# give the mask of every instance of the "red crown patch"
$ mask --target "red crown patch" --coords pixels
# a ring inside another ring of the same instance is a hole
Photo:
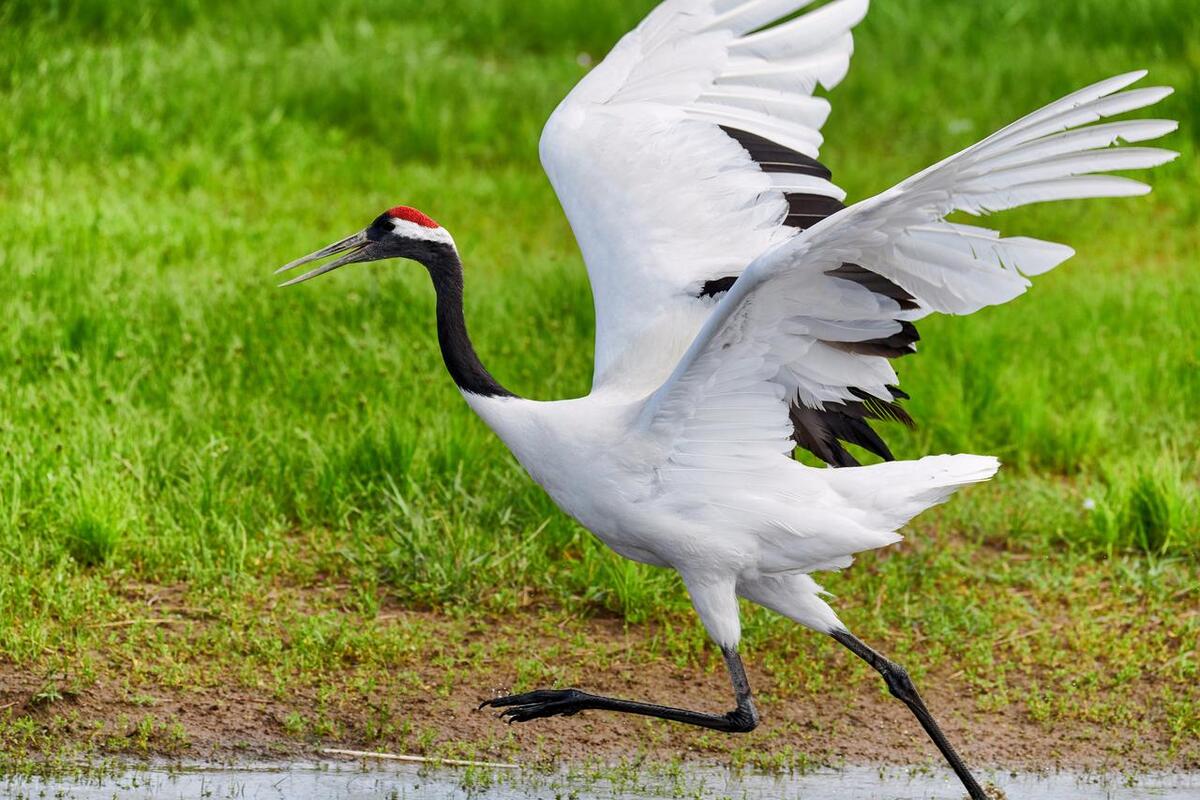
[[[400,206],[392,208],[388,212],[388,216],[394,219],[400,219],[417,224],[423,227],[434,229],[441,227],[436,221],[417,209],[405,206]]]

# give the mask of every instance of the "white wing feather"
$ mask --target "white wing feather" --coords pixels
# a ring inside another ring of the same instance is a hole
[[[646,394],[663,382],[716,304],[697,298],[706,281],[737,276],[756,256],[796,235],[797,229],[782,225],[788,213],[787,192],[799,192],[841,199],[845,194],[829,180],[802,174],[767,174],[721,126],[735,127],[815,158],[822,139],[819,130],[829,113],[829,103],[811,95],[818,85],[831,89],[846,73],[852,51],[851,28],[866,14],[868,0],[839,0],[772,28],[754,32],[809,4],[813,0],[667,0],[615,47],[611,54],[578,85],[548,121],[541,143],[542,160],[578,239],[592,282],[597,317],[595,388]]]
[[[1026,238],[1002,238],[995,231],[944,222],[944,217],[955,210],[979,214],[1045,200],[1142,194],[1150,187],[1126,178],[1094,174],[1105,170],[1152,167],[1176,157],[1171,151],[1143,148],[1108,149],[1119,141],[1145,141],[1175,130],[1174,122],[1147,120],[1075,128],[1114,114],[1151,105],[1170,93],[1167,89],[1122,90],[1145,74],[1131,73],[1086,88],[1035,113],[878,196],[841,211],[755,260],[719,305],[674,372],[645,405],[640,419],[645,428],[670,443],[660,479],[670,484],[677,464],[720,471],[736,464],[765,475],[785,461],[794,447],[788,405],[797,399],[809,408],[859,399],[864,393],[890,402],[896,376],[887,358],[850,352],[836,346],[898,332],[902,322],[933,313],[966,314],[1016,298],[1030,286],[1027,276],[1046,272],[1074,254],[1070,247]],[[861,265],[893,281],[916,298],[920,308],[905,311],[893,300],[827,273],[847,263]],[[694,448],[702,429],[705,445],[703,455]]]

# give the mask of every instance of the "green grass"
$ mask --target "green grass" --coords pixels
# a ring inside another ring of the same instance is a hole
[[[583,71],[580,53],[599,57],[653,2],[454,0],[434,5],[403,0],[119,3],[106,0],[12,1],[0,8],[0,262],[0,598],[0,661],[87,674],[89,660],[113,646],[92,625],[129,614],[125,584],[183,585],[201,602],[237,619],[267,587],[346,580],[352,608],[369,617],[382,598],[454,614],[470,607],[501,615],[535,602],[580,612],[612,611],[633,622],[686,615],[688,602],[672,575],[620,561],[558,512],[463,404],[443,372],[431,329],[432,295],[423,272],[400,263],[355,269],[302,290],[275,291],[271,268],[358,228],[400,201],[426,209],[453,230],[468,263],[468,315],[486,361],[509,387],[546,400],[587,393],[591,364],[592,303],[575,245],[535,157],[541,123]],[[865,558],[859,568],[826,580],[855,627],[931,663],[962,661],[979,682],[998,662],[988,646],[1054,612],[1078,621],[1102,597],[1119,620],[1159,620],[1133,632],[1083,625],[1068,659],[1051,638],[1020,641],[1043,678],[1078,668],[1102,676],[1116,655],[1158,675],[1181,731],[1196,729],[1196,657],[1165,657],[1165,636],[1196,637],[1200,417],[1200,161],[1200,21],[1190,0],[1034,0],[957,4],[920,0],[879,0],[858,35],[854,68],[835,100],[824,155],[854,199],[876,192],[1074,87],[1142,65],[1179,91],[1157,112],[1183,122],[1168,144],[1184,156],[1152,176],[1151,198],[1032,207],[996,220],[1007,231],[1072,243],[1080,254],[1018,302],[965,319],[929,320],[922,353],[900,365],[918,431],[887,430],[901,458],[944,452],[997,453],[1008,465],[996,484],[971,491],[913,525],[908,552]],[[750,639],[780,663],[805,635],[760,615],[750,618]],[[345,655],[326,636],[306,637],[312,669],[328,669]],[[1045,711],[1063,718],[1120,705],[1097,688],[1076,706]],[[237,644],[211,657],[239,669],[260,656]],[[684,644],[662,646],[689,659],[703,643],[692,622]],[[263,634],[280,637],[317,623],[299,616]],[[815,668],[794,665],[801,686],[821,683]]]

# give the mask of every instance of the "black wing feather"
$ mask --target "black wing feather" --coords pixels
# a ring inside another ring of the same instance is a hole
[[[861,447],[886,460],[895,460],[891,450],[869,424],[869,420],[890,421],[912,426],[914,421],[898,403],[909,395],[891,386],[892,402],[886,402],[855,389],[851,390],[859,400],[827,405],[821,409],[811,409],[795,401],[790,408],[796,444],[829,464],[838,467],[858,466],[859,462],[842,444],[847,443]],[[757,135],[731,127],[721,126],[725,133],[742,145],[764,172],[800,174],[831,180],[832,172],[817,160]],[[901,310],[916,310],[920,306],[911,294],[885,277],[858,264],[846,264],[826,274],[849,281],[896,302]],[[835,198],[817,194],[787,193],[789,209],[783,225],[805,230],[845,208],[844,204]],[[920,336],[915,326],[905,321],[900,332],[885,338],[861,342],[826,342],[831,345],[856,354],[897,358],[915,352]],[[704,282],[698,297],[714,298],[730,290],[737,280],[737,276],[720,276]]]

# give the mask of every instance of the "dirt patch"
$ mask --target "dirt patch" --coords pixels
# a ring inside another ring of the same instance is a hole
[[[255,685],[254,675],[229,674],[194,685],[156,686],[130,679],[128,665],[102,662],[92,680],[73,686],[67,677],[0,664],[0,723],[26,731],[19,747],[10,734],[4,749],[34,756],[39,750],[84,745],[92,752],[203,758],[311,757],[327,747],[545,762],[653,758],[776,766],[818,763],[941,763],[938,755],[906,708],[886,694],[880,681],[861,676],[833,693],[807,693],[785,685],[773,671],[760,666],[753,650],[745,654],[764,724],[752,734],[733,738],[662,722],[598,712],[511,726],[476,708],[479,700],[532,682],[579,686],[594,692],[717,712],[730,706],[728,682],[717,658],[682,665],[655,655],[655,627],[628,627],[607,619],[552,621],[531,610],[528,619],[507,619],[502,629],[486,622],[453,622],[429,614],[392,610],[376,621],[382,631],[398,626],[421,634],[387,665],[344,664],[338,671],[298,677],[286,692]],[[983,710],[979,691],[952,674],[932,674],[920,681],[925,700],[970,763],[1013,768],[1195,769],[1200,763],[1200,745],[1192,741],[1168,754],[1172,736],[1148,699],[1144,726],[1115,726],[1079,721],[1049,725],[1035,721],[1021,703]],[[849,654],[829,655],[828,675],[838,676],[852,664]]]

